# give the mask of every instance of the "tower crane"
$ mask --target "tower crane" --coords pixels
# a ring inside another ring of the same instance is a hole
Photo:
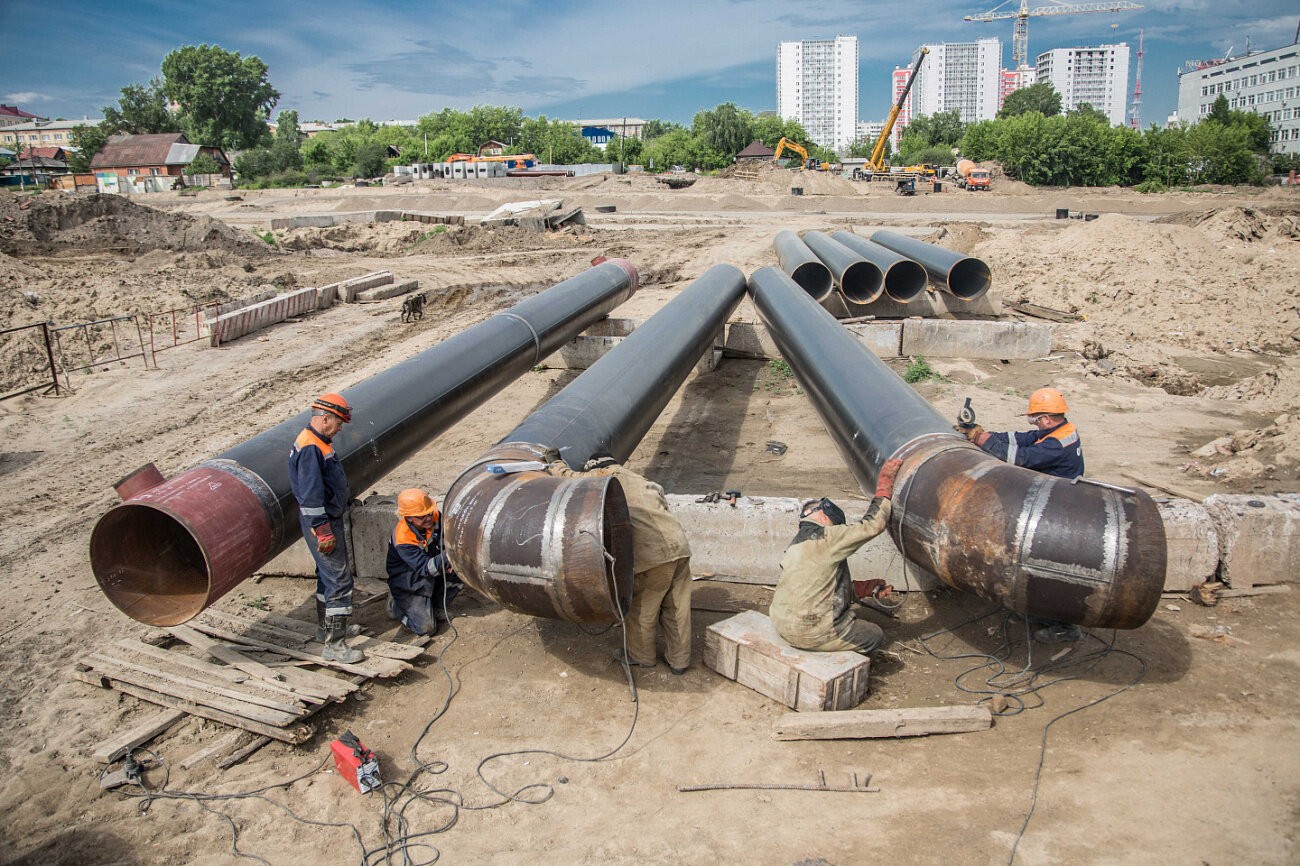
[[[1134,10],[1142,8],[1140,4],[1119,0],[1115,2],[1083,3],[1065,3],[1054,0],[1048,5],[1029,8],[1027,0],[1019,0],[1018,8],[1004,9],[1016,0],[1007,0],[988,12],[965,16],[964,21],[990,22],[1010,18],[1015,19],[1013,35],[1013,63],[1017,69],[1027,65],[1028,51],[1028,18],[1097,12],[1113,12]]]

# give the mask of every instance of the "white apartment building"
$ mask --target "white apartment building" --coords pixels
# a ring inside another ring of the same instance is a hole
[[[1196,68],[1180,70],[1177,118],[1192,124],[1207,115],[1218,96],[1223,95],[1232,109],[1253,111],[1265,116],[1272,127],[1272,151],[1286,153],[1300,153],[1300,45],[1293,44],[1286,47],[1225,60],[1196,64]]]
[[[783,119],[798,121],[817,145],[839,151],[845,150],[857,135],[859,90],[858,83],[859,45],[856,36],[838,36],[833,39],[794,41],[784,41],[778,44],[776,67],[777,111]]]
[[[873,144],[879,137],[884,128],[885,121],[882,120],[878,121],[860,121],[857,126],[856,140]]]
[[[1113,125],[1121,125],[1125,123],[1127,101],[1130,51],[1126,43],[1119,44],[1055,49],[1039,54],[1036,59],[1036,81],[1049,83],[1061,95],[1063,112],[1072,110],[1083,104],[1088,104],[1105,114]]]
[[[965,123],[993,119],[1000,108],[1005,89],[1001,60],[1002,44],[997,38],[986,38],[974,42],[921,45],[913,52],[911,62],[906,68],[896,68],[892,74],[892,91],[895,102],[902,91],[911,70],[924,47],[930,50],[922,63],[912,90],[902,108],[891,137],[894,147],[898,145],[904,129],[912,117],[932,115],[941,112],[957,110]]]

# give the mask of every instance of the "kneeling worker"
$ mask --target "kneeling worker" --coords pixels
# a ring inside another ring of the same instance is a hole
[[[598,452],[578,471],[571,470],[563,461],[552,462],[547,469],[550,475],[574,478],[612,476],[619,481],[626,497],[632,529],[634,579],[630,604],[625,619],[627,663],[651,668],[656,666],[656,625],[662,625],[665,639],[665,658],[672,674],[683,675],[689,667],[691,655],[691,577],[689,565],[691,553],[684,530],[669,510],[662,487],[620,464],[608,453]]]
[[[882,467],[874,497],[861,522],[846,526],[843,511],[828,499],[810,500],[802,506],[798,532],[782,558],[781,574],[768,612],[779,635],[796,648],[817,651],[855,651],[866,654],[877,648],[885,638],[881,627],[856,618],[852,606],[857,597],[846,559],[888,526],[894,482],[902,461],[893,458]],[[881,581],[865,581],[863,603],[870,605],[870,599],[891,589]]]
[[[460,590],[461,584],[442,551],[440,515],[435,503],[422,489],[405,489],[398,495],[398,521],[388,543],[386,566],[389,590],[388,615],[419,636],[436,634],[439,622],[447,622],[447,609]]]

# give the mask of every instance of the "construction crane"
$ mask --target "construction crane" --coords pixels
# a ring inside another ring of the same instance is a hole
[[[1124,0],[1102,3],[1066,3],[1054,1],[1049,5],[1040,6],[1029,9],[1027,0],[1019,0],[1018,9],[1003,9],[1015,0],[1008,0],[993,9],[983,13],[965,16],[964,21],[990,22],[1010,18],[1015,19],[1013,35],[1013,63],[1016,69],[1027,65],[1028,51],[1028,17],[1035,17],[1100,12],[1114,12],[1141,9],[1141,5]]]
[[[929,47],[922,46],[912,70],[900,95],[892,107],[887,119],[873,149],[872,155],[864,168],[873,174],[888,171],[884,166],[884,153],[885,145],[891,133],[903,105],[906,101],[925,58],[929,53]]]

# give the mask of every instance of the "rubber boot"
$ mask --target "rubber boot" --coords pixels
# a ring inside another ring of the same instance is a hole
[[[325,612],[325,604],[317,598],[316,603],[317,624],[316,633],[316,641],[323,643],[328,640],[328,636],[326,623],[327,619]],[[355,637],[361,634],[362,630],[361,626],[353,624],[348,626],[346,637]]]
[[[327,638],[322,656],[325,660],[353,664],[361,662],[366,658],[363,651],[348,646],[345,642],[348,631],[348,617],[344,615],[327,617],[326,622]]]

